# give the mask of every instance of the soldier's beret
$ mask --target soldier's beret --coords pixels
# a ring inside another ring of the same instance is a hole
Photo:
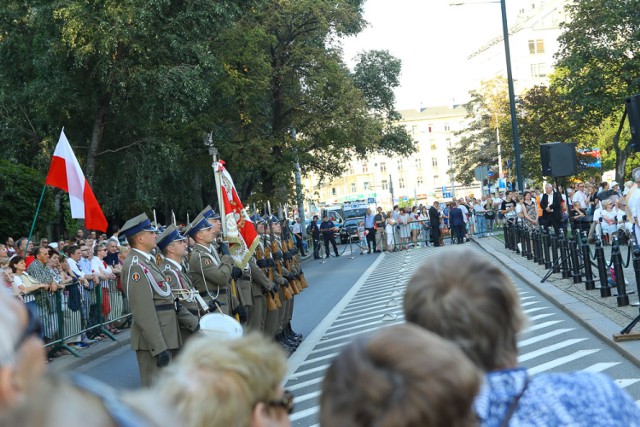
[[[156,245],[163,251],[171,242],[176,241],[181,241],[185,239],[180,233],[174,225],[170,225],[159,235]]]
[[[123,236],[128,238],[140,232],[145,231],[149,231],[156,232],[158,231],[152,224],[147,215],[143,213],[129,220],[124,224],[119,233],[119,236]]]
[[[201,214],[199,214],[187,227],[185,230],[185,234],[192,237],[199,231],[208,229],[214,226]]]

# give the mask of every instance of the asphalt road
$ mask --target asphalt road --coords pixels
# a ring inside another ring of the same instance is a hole
[[[307,337],[359,279],[363,272],[372,264],[379,254],[357,255],[351,260],[349,247],[342,245],[338,247],[340,251],[346,250],[339,258],[331,257],[323,262],[312,260],[308,260],[303,263],[303,268],[309,287],[296,297],[292,326],[295,331]],[[134,353],[128,345],[76,369],[78,371],[98,379],[117,388],[130,389],[139,387],[140,383],[136,358]]]

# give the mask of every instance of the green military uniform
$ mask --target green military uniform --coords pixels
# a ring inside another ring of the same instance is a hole
[[[193,286],[189,277],[182,269],[182,266],[171,259],[165,257],[160,266],[161,271],[165,277],[165,281],[170,285],[173,290],[183,291],[182,296],[186,296],[193,292],[197,292]],[[198,319],[203,315],[203,308],[199,306],[198,301],[192,297],[187,299],[179,298],[180,305],[181,305]],[[184,342],[191,336],[191,332],[186,328],[181,327],[180,330]],[[174,297],[178,296],[178,293],[174,293]]]
[[[224,255],[220,258],[218,254],[210,247],[206,247],[200,244],[196,244],[191,255],[189,263],[189,276],[193,285],[204,299],[207,303],[216,297],[219,302],[224,304],[221,308],[225,314],[230,314],[232,308],[230,290],[228,285],[230,280],[233,263],[233,259],[228,255]]]
[[[247,329],[257,331],[264,331],[266,322],[267,312],[267,307],[265,293],[273,290],[273,285],[269,279],[258,266],[254,257],[249,260],[247,267],[243,271],[243,275],[238,281],[239,288],[243,298],[247,310],[248,320],[246,324]]]
[[[165,351],[171,353],[181,347],[183,342],[180,333],[180,326],[193,331],[198,329],[198,320],[184,308],[176,311],[171,289],[151,255],[133,247],[125,259],[121,275],[126,294],[129,301],[129,307],[132,314],[131,339],[131,347],[136,353],[140,371],[141,382],[143,386],[149,386],[158,371],[156,356]],[[130,238],[141,231],[153,231],[154,229],[146,217],[141,215],[127,222],[120,233]]]

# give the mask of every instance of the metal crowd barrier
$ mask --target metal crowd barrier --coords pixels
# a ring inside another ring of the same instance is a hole
[[[84,333],[90,339],[102,334],[115,341],[116,337],[104,326],[112,322],[116,327],[121,327],[130,322],[131,316],[128,307],[128,303],[123,292],[118,289],[116,280],[102,281],[91,289],[86,289],[76,282],[52,293],[45,290],[41,290],[27,294],[24,298],[24,302],[36,310],[42,322],[42,337],[49,352],[63,349],[68,351],[77,357],[82,357],[70,344],[81,341]]]

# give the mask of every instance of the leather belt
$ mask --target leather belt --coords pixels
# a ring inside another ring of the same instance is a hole
[[[173,304],[158,304],[160,305],[155,305],[156,312],[157,311],[162,311],[175,310],[175,305]]]
[[[209,292],[213,295],[214,295],[219,292],[219,294],[227,294],[227,289],[225,288],[218,288],[217,290],[213,290]],[[202,291],[198,293],[201,295],[199,296],[207,297],[205,296],[209,296],[209,293],[206,291]]]
[[[200,312],[197,310],[188,309],[189,312],[195,316],[198,317],[200,316]]]

